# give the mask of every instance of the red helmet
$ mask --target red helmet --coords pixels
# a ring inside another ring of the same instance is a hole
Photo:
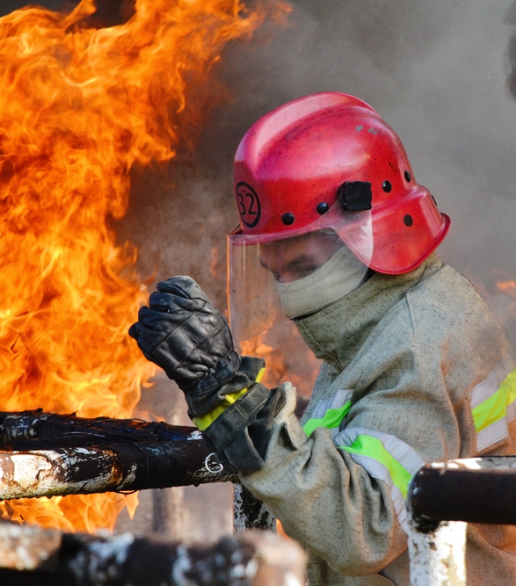
[[[447,233],[450,222],[447,216],[440,213],[429,191],[416,183],[411,167],[400,139],[372,107],[353,96],[335,92],[326,92],[300,98],[280,107],[259,119],[244,136],[236,153],[234,167],[235,192],[242,227],[230,237],[230,246],[244,246],[287,238],[327,227],[334,227],[336,216],[341,225],[337,231],[342,240],[363,264],[381,273],[402,274],[415,269],[436,249]],[[230,291],[236,287],[230,276]]]

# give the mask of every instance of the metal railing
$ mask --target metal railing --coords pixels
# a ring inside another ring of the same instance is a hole
[[[511,524],[516,526],[516,456],[491,456],[427,464],[415,475],[409,488],[407,506],[411,517],[409,543],[411,586],[466,586],[466,537],[467,523]]]
[[[181,486],[230,481],[234,482],[234,528],[236,533],[249,529],[275,529],[275,520],[265,505],[237,482],[237,475],[223,470],[212,458],[213,445],[195,428],[143,422],[138,420],[88,419],[31,411],[18,413],[0,413],[0,499],[32,497]],[[466,523],[516,524],[516,456],[495,456],[426,464],[414,477],[409,488],[407,503],[410,516],[410,530],[409,543],[411,586],[466,586]]]

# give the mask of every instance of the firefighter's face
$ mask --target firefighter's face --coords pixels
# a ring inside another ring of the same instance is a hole
[[[262,266],[269,270],[277,282],[286,283],[298,280],[311,274],[331,258],[339,248],[344,246],[343,242],[335,235],[319,231],[292,238],[260,245],[260,259]]]

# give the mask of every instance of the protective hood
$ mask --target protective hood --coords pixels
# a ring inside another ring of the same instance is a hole
[[[358,350],[363,344],[373,329],[386,314],[407,292],[421,281],[440,269],[443,265],[437,255],[433,254],[415,270],[403,275],[388,275],[376,273],[361,286],[342,298],[306,318],[296,319],[295,323],[305,342],[316,356],[336,368],[339,372],[345,369]]]
[[[325,263],[314,272],[306,277],[287,283],[275,283],[276,289],[279,295],[281,307],[288,318],[314,313],[348,294],[360,286],[367,278],[366,268],[346,247],[342,247]]]

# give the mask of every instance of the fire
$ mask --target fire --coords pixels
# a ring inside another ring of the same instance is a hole
[[[263,379],[263,384],[271,388],[277,386],[286,380],[287,374],[287,368],[284,362],[281,349],[267,343],[267,333],[263,333],[249,340],[240,343],[240,350],[242,355],[253,356],[263,358],[266,362],[266,370]]]
[[[501,281],[497,283],[497,289],[498,289],[502,291],[512,293],[516,292],[516,283],[513,279],[509,281]]]
[[[286,381],[290,381],[296,388],[298,397],[309,397],[322,361],[317,359],[303,342],[292,321],[290,321],[286,321],[281,324],[245,342],[240,342],[240,354],[260,357],[266,361],[266,368],[263,383],[271,389]]]
[[[87,19],[96,9],[94,0],[82,0],[71,13],[52,12],[38,7],[27,7],[0,19],[0,205],[2,294],[0,304],[0,376],[1,410],[41,409],[62,413],[76,412],[80,416],[130,417],[139,397],[140,389],[155,372],[126,333],[147,293],[132,268],[137,254],[129,244],[117,245],[110,221],[124,216],[130,192],[130,170],[134,167],[170,161],[178,148],[191,146],[189,138],[202,123],[205,110],[221,99],[221,90],[213,95],[214,84],[207,84],[223,47],[233,39],[246,38],[268,17],[287,13],[285,5],[260,6],[250,11],[236,0],[136,0],[134,15],[123,25],[100,29],[91,28]],[[95,495],[4,502],[0,511],[5,518],[72,530],[89,530],[114,526],[118,512],[125,506],[134,512],[137,496]]]

